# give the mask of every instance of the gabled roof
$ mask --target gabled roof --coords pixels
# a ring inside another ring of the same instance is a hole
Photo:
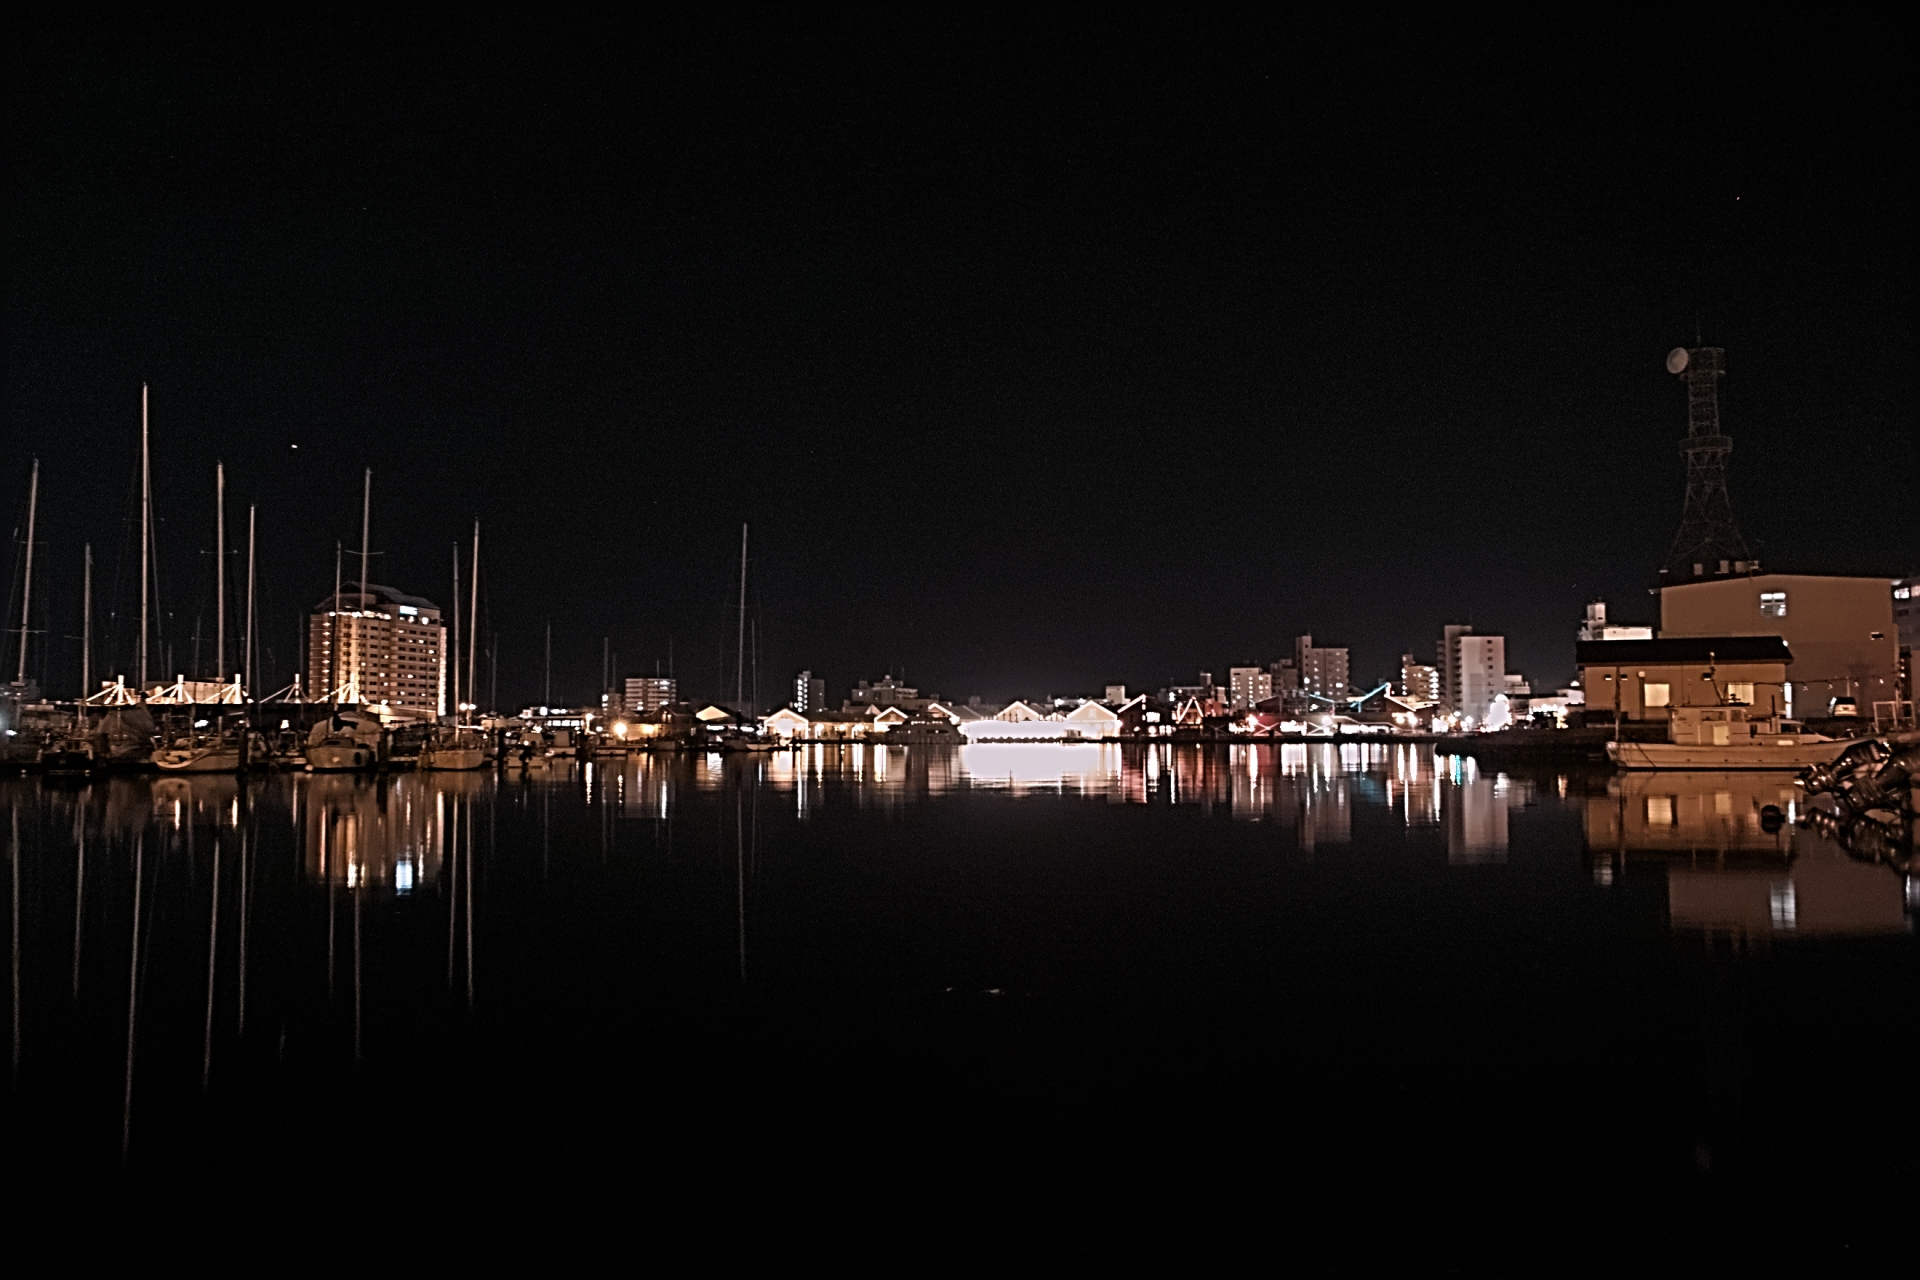
[[[1649,640],[1584,641],[1576,642],[1576,663],[1580,666],[1621,666],[1655,664],[1762,663],[1791,663],[1792,655],[1784,639],[1777,636],[1747,636],[1743,637],[1671,637]]]
[[[1064,718],[1070,721],[1087,721],[1110,722],[1117,721],[1118,717],[1113,710],[1098,702],[1088,701],[1068,712]]]

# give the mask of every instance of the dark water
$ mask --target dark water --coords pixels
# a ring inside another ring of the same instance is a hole
[[[1469,1250],[1542,1230],[1603,1240],[1758,1230],[1841,1250],[1882,1233],[1912,1205],[1916,1048],[1915,888],[1803,831],[1765,832],[1759,807],[1793,800],[1785,776],[1488,775],[1420,748],[1132,748],[1050,745],[644,757],[527,776],[129,778],[65,789],[30,778],[0,780],[15,846],[13,1159],[58,1184],[327,1185],[398,1170],[425,1186],[644,1179],[725,1188],[744,1205],[826,1192],[957,1206],[1093,1197],[1107,1204],[1295,1215],[1316,1248],[1353,1215]]]

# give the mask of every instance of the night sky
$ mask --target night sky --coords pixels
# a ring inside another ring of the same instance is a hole
[[[1735,512],[1768,566],[1897,575],[1920,568],[1913,383],[1912,90],[1901,42],[1871,28],[1635,14],[1588,26],[1343,25],[1091,10],[1045,22],[1013,9],[921,19],[882,11],[741,11],[697,25],[455,11],[427,20],[88,19],[8,31],[7,344],[0,519],[23,526],[30,457],[43,461],[35,671],[57,695],[77,686],[81,542],[94,542],[102,664],[129,666],[135,590],[139,385],[151,383],[165,639],[185,669],[196,615],[212,628],[212,464],[226,460],[234,521],[259,504],[266,692],[293,675],[303,614],[331,589],[335,542],[357,543],[361,468],[375,469],[374,579],[446,602],[452,543],[483,521],[483,609],[499,640],[502,702],[540,697],[543,624],[552,621],[555,698],[595,697],[606,635],[628,674],[668,661],[696,696],[729,682],[739,524],[752,524],[751,594],[765,703],[804,665],[844,686],[891,670],[950,697],[1093,693],[1109,681],[1149,688],[1287,654],[1298,631],[1354,649],[1354,678],[1370,685],[1456,620],[1509,635],[1509,666],[1546,685],[1568,680],[1581,605],[1603,594],[1623,621],[1655,621],[1648,587],[1680,520],[1685,393],[1661,359],[1699,334],[1725,349]]]

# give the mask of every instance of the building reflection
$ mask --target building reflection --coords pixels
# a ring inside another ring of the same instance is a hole
[[[852,742],[805,744],[791,750],[739,753],[643,753],[581,767],[587,776],[553,774],[546,784],[579,787],[615,806],[621,816],[667,820],[679,794],[750,785],[791,797],[795,814],[804,819],[827,807],[881,809],[958,792],[1095,799],[1111,804],[1191,806],[1240,821],[1271,823],[1289,832],[1302,851],[1351,843],[1356,812],[1382,809],[1408,828],[1438,829],[1453,863],[1464,865],[1505,861],[1511,810],[1533,803],[1534,784],[1504,774],[1483,774],[1472,759],[1436,756],[1430,747],[1406,744],[1246,744],[1220,748],[1167,743],[975,743],[955,748]]]
[[[1772,773],[1651,772],[1615,775],[1602,792],[1587,796],[1584,818],[1587,847],[1596,883],[1611,884],[1633,863],[1656,864],[1665,872],[1670,924],[1678,932],[1728,938],[1743,945],[1797,937],[1901,932],[1909,927],[1901,879],[1881,867],[1848,858],[1832,841],[1793,825],[1801,799],[1790,774]]]
[[[301,856],[307,879],[379,895],[405,895],[438,883],[461,821],[470,819],[471,801],[486,783],[477,773],[440,773],[368,778],[349,774],[301,775],[296,800],[296,825],[302,834]]]

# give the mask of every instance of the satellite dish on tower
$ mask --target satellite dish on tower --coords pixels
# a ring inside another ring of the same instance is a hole
[[[1689,354],[1686,349],[1678,347],[1670,351],[1666,359],[1666,367],[1671,374],[1678,375],[1685,370],[1689,362]]]

